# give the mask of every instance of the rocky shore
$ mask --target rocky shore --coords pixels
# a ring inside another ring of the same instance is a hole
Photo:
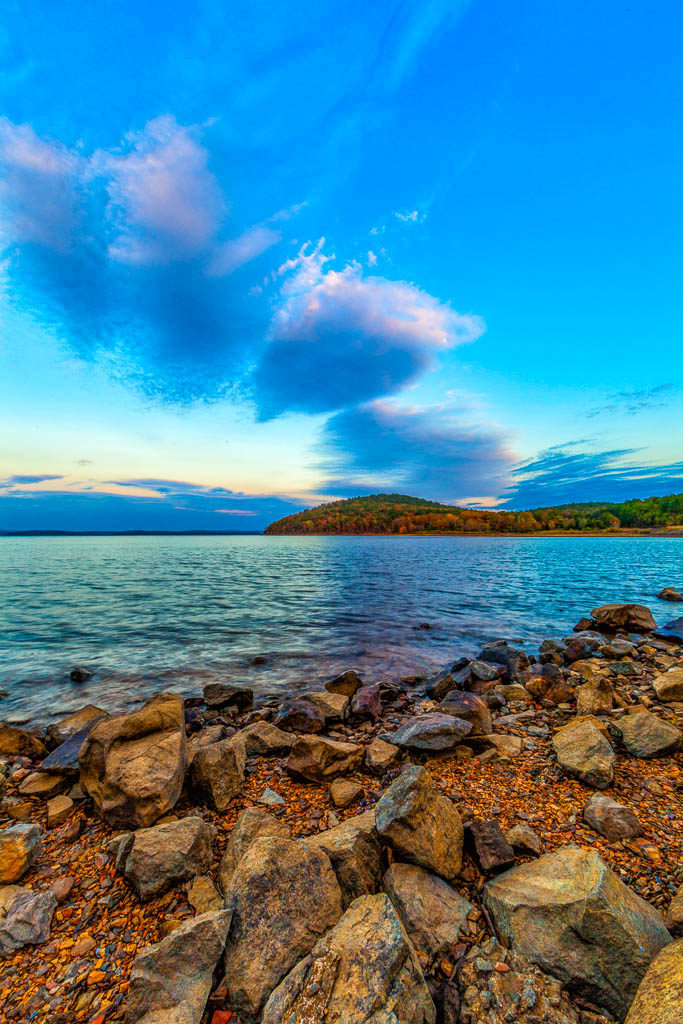
[[[352,669],[304,697],[254,704],[250,689],[229,684],[206,686],[202,698],[160,694],[132,714],[110,715],[91,705],[38,733],[0,724],[0,1020],[57,1024],[119,1022],[130,1024],[461,1024],[603,1024],[679,1024],[683,1017],[683,732],[683,617],[658,629],[647,607],[610,604],[594,610],[564,637],[545,640],[534,658],[501,640],[486,645],[475,659],[461,659],[431,679],[365,683]]]

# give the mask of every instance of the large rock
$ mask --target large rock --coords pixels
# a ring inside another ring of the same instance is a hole
[[[351,701],[351,712],[355,717],[368,718],[375,722],[380,718],[382,710],[381,697],[381,688],[379,683],[369,685],[365,685],[357,690]]]
[[[570,845],[512,869],[485,885],[484,903],[492,916],[498,932],[524,957],[563,982],[572,990],[623,1019],[651,960],[671,938],[659,913],[620,881],[595,852]]]
[[[478,696],[472,693],[455,690],[449,692],[439,706],[439,712],[456,717],[461,720],[470,722],[472,727],[470,735],[484,735],[492,733],[493,729],[491,713],[486,703]]]
[[[133,887],[142,900],[146,900],[162,894],[181,882],[206,872],[212,860],[212,829],[201,817],[189,816],[182,819],[129,833],[123,836],[117,848],[116,866]]]
[[[215,709],[234,708],[241,712],[247,711],[253,706],[253,689],[226,684],[213,683],[204,687],[203,695],[206,706]]]
[[[659,699],[663,702],[676,702],[683,701],[683,668],[679,667],[675,667],[653,679],[653,686]]]
[[[242,1014],[255,1016],[269,995],[293,966],[310,952],[317,940],[338,921],[342,913],[341,892],[329,859],[324,852],[284,838],[266,837],[254,841],[238,863],[226,895],[226,907],[234,910],[225,953],[225,973],[229,1006]]]
[[[325,726],[325,716],[321,710],[309,701],[303,698],[297,698],[284,701],[275,719],[275,725],[282,730],[298,733],[314,734],[322,731]]]
[[[649,758],[666,756],[676,750],[679,746],[683,737],[683,733],[673,725],[662,720],[650,712],[645,710],[625,715],[618,721],[617,726],[621,733],[622,740],[629,753],[638,758]]]
[[[364,814],[349,818],[335,827],[312,836],[304,840],[306,846],[324,851],[329,858],[338,880],[342,894],[342,902],[345,909],[359,896],[375,893],[379,887],[382,873],[381,862],[381,849],[376,829],[374,811],[369,811]]]
[[[446,714],[435,712],[407,720],[396,732],[382,737],[394,745],[418,752],[440,752],[454,749],[472,730],[471,723]]]
[[[321,781],[359,768],[362,763],[364,755],[363,747],[350,743],[317,736],[303,736],[297,738],[292,747],[287,763],[287,768],[290,773],[312,781]]]
[[[668,622],[653,633],[653,637],[659,639],[680,644],[683,644],[683,616]]]
[[[680,602],[683,601],[683,593],[672,587],[666,587],[656,595],[659,599],[676,602]]]
[[[46,747],[38,738],[25,731],[0,722],[0,756],[23,756],[32,759],[40,759],[45,757],[48,752]]]
[[[611,712],[613,705],[612,687],[608,679],[603,676],[598,676],[593,681],[584,683],[576,689],[576,710],[578,716],[591,715],[599,715]]]
[[[89,704],[49,726],[46,733],[48,741],[53,747],[57,747],[65,743],[78,733],[80,733],[88,727],[92,728],[95,722],[108,716],[104,710],[93,704]]]
[[[37,860],[40,853],[42,841],[42,832],[39,826],[33,823],[24,823],[2,828],[0,832],[0,884],[12,883],[19,880]]]
[[[143,949],[132,964],[125,1016],[126,1024],[200,1024],[212,986],[214,970],[224,948],[231,916],[229,911],[222,910],[203,914],[186,920],[159,943]]]
[[[4,918],[0,923],[0,956],[6,957],[16,950],[28,944],[39,944],[49,940],[52,918],[57,902],[54,894],[50,891],[38,892],[24,888],[12,901]]]
[[[639,987],[626,1019],[626,1024],[680,1024],[683,1017],[683,939],[673,942],[660,951],[650,965]]]
[[[656,629],[656,624],[651,612],[646,606],[637,604],[607,604],[591,610],[591,616],[596,620],[598,629],[602,631],[613,632],[620,630],[636,633],[646,633]]]
[[[365,748],[365,761],[368,771],[378,775],[382,775],[386,772],[400,765],[402,757],[400,748],[377,737]]]
[[[460,816],[451,801],[436,788],[430,775],[422,766],[412,766],[405,769],[399,777],[385,792],[375,806],[375,819],[377,831],[394,852],[397,858],[416,864],[452,882],[458,877],[462,863],[463,828]]]
[[[603,734],[588,717],[575,720],[557,731],[552,738],[552,743],[558,763],[562,769],[588,785],[598,789],[605,789],[612,783],[616,759],[612,746]]]
[[[592,794],[584,809],[583,816],[587,824],[612,842],[642,834],[642,826],[633,810],[615,801],[603,794]]]
[[[268,1000],[262,1018],[263,1024],[316,1024],[323,1021],[327,1024],[435,1024],[436,1013],[417,958],[388,897],[384,893],[361,897],[352,904],[338,924],[319,941],[310,954],[292,970]]]
[[[72,734],[60,745],[53,750],[40,764],[41,771],[69,776],[76,776],[80,771],[79,757],[85,740],[92,730],[97,722],[107,717],[100,715],[78,731]]]
[[[460,929],[465,923],[472,904],[441,878],[415,865],[394,862],[385,874],[382,884],[403,924],[414,947],[432,958],[449,953],[449,947],[458,943]]]
[[[349,698],[342,694],[334,693],[325,690],[321,691],[312,691],[305,694],[305,700],[314,705],[323,716],[326,722],[338,722],[342,720],[346,717],[349,706]]]
[[[136,828],[148,826],[172,809],[181,794],[187,763],[183,698],[173,694],[160,694],[149,701],[138,711],[131,714],[113,716],[96,724],[86,738],[79,755],[81,788],[92,800],[98,813],[112,826],[120,828]]]
[[[237,865],[252,843],[257,839],[265,837],[278,837],[288,839],[290,835],[288,826],[263,809],[255,807],[250,807],[243,810],[239,816],[230,834],[219,868],[219,880],[223,893],[226,893]]]
[[[244,774],[246,759],[246,752],[243,738],[239,735],[214,743],[196,752],[191,764],[191,778],[193,790],[211,808],[220,812],[226,810],[232,799],[240,793],[244,782]]]
[[[280,729],[268,722],[260,721],[249,726],[242,730],[240,734],[244,741],[247,754],[254,754],[266,756],[271,756],[281,754],[290,750],[295,738],[293,734]]]

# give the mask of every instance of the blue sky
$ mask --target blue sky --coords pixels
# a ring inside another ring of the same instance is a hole
[[[515,507],[683,491],[682,136],[681,9],[672,2],[509,4],[492,0],[355,3],[174,2],[10,3],[0,14],[0,529],[260,529],[279,515],[339,495],[396,490],[449,502]]]

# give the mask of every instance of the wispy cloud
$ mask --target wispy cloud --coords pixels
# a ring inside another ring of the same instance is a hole
[[[680,389],[680,385],[672,383],[665,383],[651,388],[633,389],[628,389],[612,393],[605,402],[590,409],[586,415],[591,418],[611,413],[624,412],[630,414],[635,414],[649,409],[665,407]]]
[[[40,474],[36,475],[13,475],[0,481],[0,489],[19,489],[25,486],[38,485],[50,481],[60,480],[64,479],[62,475],[46,474]]]
[[[400,221],[404,223],[423,223],[427,215],[425,212],[421,212],[416,209],[400,211],[395,211],[394,216]]]

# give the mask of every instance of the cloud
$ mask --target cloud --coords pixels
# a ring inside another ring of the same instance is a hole
[[[400,221],[404,223],[423,223],[427,215],[425,212],[421,213],[416,209],[411,210],[401,211],[395,211],[394,216]]]
[[[322,254],[322,240],[312,252],[303,246],[297,259],[284,264],[280,272],[291,274],[283,286],[283,301],[274,314],[269,333],[269,345],[254,376],[255,395],[262,419],[269,418],[288,410],[316,413],[330,411],[399,391],[433,366],[437,354],[479,337],[486,327],[480,317],[459,313],[411,283],[364,275],[359,264],[349,264],[340,271],[325,268],[332,258]]]
[[[0,489],[12,489],[19,488],[25,485],[33,485],[42,483],[48,481],[64,479],[61,475],[45,474],[37,475],[13,475],[0,481]]]
[[[537,457],[518,466],[511,472],[516,481],[506,492],[501,507],[518,509],[549,506],[576,502],[607,501],[613,502],[683,491],[683,462],[657,465],[634,461],[632,457],[638,453],[638,449],[616,449],[600,452],[576,451],[577,442],[545,449]]]
[[[320,488],[328,493],[352,494],[373,491],[403,491],[417,496],[450,502],[461,501],[476,495],[498,494],[507,481],[507,473],[514,460],[504,437],[491,429],[465,425],[463,415],[459,410],[446,407],[408,408],[386,401],[374,401],[358,408],[339,413],[329,419],[323,430],[321,446],[321,468],[329,478]]]
[[[238,237],[222,244],[215,253],[209,266],[209,273],[216,276],[228,275],[232,273],[238,268],[250,262],[267,250],[282,240],[282,233],[266,226],[257,226],[248,230]]]
[[[608,401],[589,410],[586,415],[591,418],[608,413],[621,412],[635,414],[648,409],[665,407],[673,398],[680,386],[673,383],[666,383],[650,388],[622,390],[611,395]]]

